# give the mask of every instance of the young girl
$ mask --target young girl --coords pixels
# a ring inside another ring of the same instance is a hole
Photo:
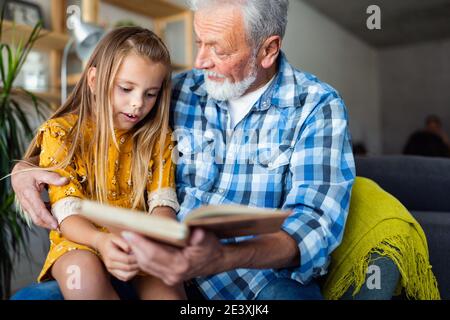
[[[171,62],[167,48],[155,34],[148,30],[137,27],[126,27],[113,30],[103,38],[94,51],[78,83],[69,98],[39,130],[25,156],[25,161],[39,155],[40,167],[56,172],[69,179],[69,184],[63,187],[49,186],[49,196],[53,214],[59,222],[59,231],[50,231],[50,250],[38,281],[42,281],[53,278],[57,280],[65,299],[118,299],[117,295],[110,282],[109,273],[122,280],[134,278],[133,283],[141,299],[174,299],[185,298],[184,290],[180,287],[169,287],[160,280],[147,275],[140,275],[136,260],[127,243],[120,237],[78,215],[81,199],[86,198],[117,206],[145,210],[150,214],[174,218],[179,207],[174,188],[174,166],[171,160],[172,143],[168,126],[170,95]]]

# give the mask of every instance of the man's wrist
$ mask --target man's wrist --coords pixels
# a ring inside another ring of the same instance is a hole
[[[15,173],[22,170],[32,168],[39,165],[39,158],[38,156],[30,158],[28,161],[20,161],[13,167],[12,172],[13,173]]]
[[[12,173],[15,173],[24,169],[26,169],[30,167],[32,167],[28,164],[23,162],[18,162],[13,168]]]
[[[248,252],[248,254],[244,248],[241,242],[236,244],[226,244],[222,246],[222,251],[223,261],[220,272],[232,270],[240,268],[244,268],[249,265],[249,261],[253,255]]]

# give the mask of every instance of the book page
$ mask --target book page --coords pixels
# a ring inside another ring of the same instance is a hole
[[[235,216],[240,216],[242,217],[249,216],[253,217],[258,216],[271,216],[282,213],[284,214],[290,212],[277,209],[252,207],[241,205],[210,205],[204,206],[194,210],[186,216],[185,222],[187,223],[193,220],[199,219],[203,219],[206,217]]]
[[[241,216],[239,215],[204,217],[197,219],[190,220],[186,222],[188,226],[192,228],[197,227],[203,228],[214,233],[218,238],[227,238],[250,235],[254,235],[278,232],[281,228],[283,222],[289,214],[289,212],[285,213],[277,213],[269,215],[253,215]]]

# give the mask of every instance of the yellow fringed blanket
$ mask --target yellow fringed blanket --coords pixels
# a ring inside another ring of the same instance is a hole
[[[352,190],[351,202],[342,243],[333,253],[328,275],[323,288],[323,293],[326,299],[339,299],[352,285],[355,289],[353,295],[357,294],[364,283],[370,255],[374,253],[387,257],[394,261],[400,272],[401,278],[397,292],[403,287],[408,298],[421,300],[440,299],[437,283],[430,264],[426,237],[421,227],[404,206],[395,198],[370,179],[357,177]]]

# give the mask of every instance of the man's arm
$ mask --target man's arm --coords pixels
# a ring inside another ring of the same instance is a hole
[[[290,162],[290,176],[283,209],[292,210],[292,214],[283,222],[282,229],[294,239],[298,246],[299,254],[299,268],[290,268],[276,269],[277,276],[290,278],[306,284],[311,279],[326,273],[333,250],[338,247],[342,239],[349,207],[352,186],[355,177],[354,162],[351,146],[346,109],[342,99],[332,91],[324,91],[307,105],[312,110],[301,125],[302,129],[294,147]]]
[[[41,197],[41,193],[47,184],[62,186],[68,183],[68,179],[60,176],[59,174],[42,170],[36,170],[21,172],[21,171],[33,168],[35,167],[33,165],[21,162],[13,167],[11,179],[13,189],[20,204],[25,213],[28,214],[36,225],[49,229],[56,229],[58,225],[56,220],[47,209]],[[39,157],[36,157],[31,160],[33,164],[37,165],[39,161]]]
[[[239,268],[253,268],[257,269],[278,268],[285,268],[298,265],[299,255],[297,244],[292,238],[282,231],[272,234],[262,235],[251,240],[233,244],[221,244],[218,238],[213,234],[197,228],[193,233],[188,247],[181,249],[159,243],[134,233],[126,232],[122,234],[129,244],[138,261],[140,269],[149,274],[160,278],[168,285],[174,285],[183,281],[200,276],[205,276]]]
[[[284,268],[295,267],[299,265],[299,252],[297,244],[293,238],[283,231],[280,231],[276,233],[261,235],[255,238],[236,244],[224,245],[224,253],[225,261],[227,265],[227,269],[222,271],[231,270],[237,268],[259,269],[280,268]]]

